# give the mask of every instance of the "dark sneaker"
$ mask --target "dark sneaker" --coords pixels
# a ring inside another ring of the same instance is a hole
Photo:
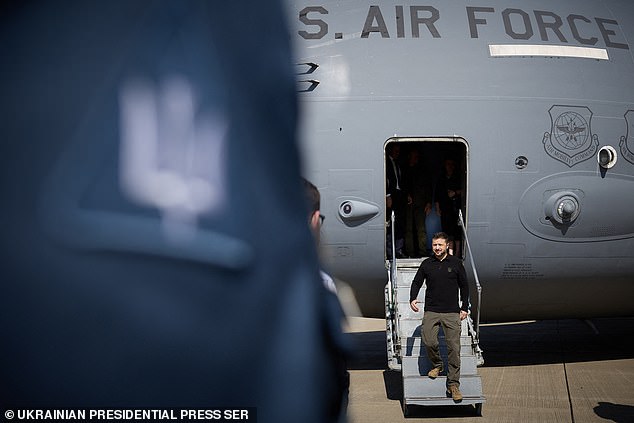
[[[451,396],[453,400],[457,402],[462,400],[464,398],[463,397],[457,385],[450,385],[447,390],[447,394]]]

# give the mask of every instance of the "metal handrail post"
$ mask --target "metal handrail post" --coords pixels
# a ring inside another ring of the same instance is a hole
[[[481,306],[481,297],[482,287],[480,283],[474,260],[469,241],[463,218],[462,212],[459,208],[459,221],[465,240],[465,245],[466,243],[468,253],[471,258],[471,267],[475,278],[476,288],[478,293],[477,304],[476,329],[476,338],[479,342],[480,318]]]
[[[391,237],[392,257],[392,262],[395,263],[396,258],[395,237],[395,214],[393,210],[391,213]]]
[[[395,235],[395,220],[396,220],[394,211],[392,209],[391,214],[391,235],[392,239],[391,245],[392,249],[391,272],[391,302],[390,306],[394,320],[394,332],[393,336],[394,346],[398,342],[400,342],[400,326],[397,314],[396,294],[397,286],[397,271],[396,258]]]
[[[396,289],[396,246],[394,242],[394,222],[396,218],[394,214],[394,210],[392,210],[392,214],[390,217],[391,226],[390,230],[392,234],[392,258],[390,266],[390,278],[392,281],[392,292],[390,292],[392,307],[394,304],[394,292]]]
[[[392,296],[392,305],[395,311],[395,293],[397,288],[396,273],[396,259],[395,236],[395,214],[393,210],[391,212],[391,234],[392,240],[391,244],[392,250],[392,260],[391,269],[392,289],[393,289]]]
[[[392,254],[390,262],[390,266],[389,289],[388,296],[389,294],[390,307],[393,308],[394,298],[395,269],[396,268],[395,257],[395,252],[394,237],[395,233],[394,228],[394,224],[395,216],[392,210],[390,219],[391,225],[391,237],[392,241],[391,244]]]

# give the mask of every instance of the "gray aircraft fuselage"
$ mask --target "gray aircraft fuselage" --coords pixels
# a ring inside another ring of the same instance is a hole
[[[324,259],[335,276],[351,285],[365,315],[378,316],[384,313],[383,294],[386,281],[385,144],[395,142],[462,146],[465,189],[463,211],[473,256],[465,259],[474,263],[483,287],[482,319],[501,320],[634,315],[634,57],[634,3],[627,1],[536,1],[528,3],[490,0],[474,4],[468,1],[369,2],[365,1],[290,1],[291,36],[296,47],[304,173],[322,192],[322,211],[327,217],[321,233]]]

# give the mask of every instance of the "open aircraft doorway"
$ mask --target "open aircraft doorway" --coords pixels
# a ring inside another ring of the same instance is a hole
[[[452,137],[422,138],[389,138],[384,145],[385,169],[386,226],[385,237],[385,258],[391,261],[394,252],[397,258],[421,258],[431,255],[431,239],[434,233],[441,231],[446,232],[450,237],[450,253],[464,258],[461,229],[458,224],[458,212],[461,210],[466,223],[468,186],[468,165],[467,142],[462,138]],[[394,211],[394,226],[390,219]],[[395,241],[392,246],[392,236]]]

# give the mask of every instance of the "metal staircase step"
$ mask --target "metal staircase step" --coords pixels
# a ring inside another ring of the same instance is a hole
[[[435,379],[416,377],[403,377],[404,401],[405,406],[414,404],[423,405],[448,405],[456,403],[446,394],[446,377],[442,376]],[[483,403],[485,399],[482,395],[482,384],[480,376],[464,376],[460,378],[460,390],[463,395],[463,400],[459,403],[464,404],[479,404]]]
[[[421,328],[424,306],[426,284],[422,285],[417,297],[421,311],[415,312],[410,308],[409,295],[413,279],[423,259],[413,259],[407,260],[397,259],[396,270],[393,280],[395,286],[386,288],[386,299],[393,308],[386,307],[386,316],[391,316],[393,324],[388,326],[388,334],[392,328],[394,336],[388,335],[388,363],[391,369],[400,370],[403,381],[403,411],[407,416],[409,405],[442,405],[471,404],[476,406],[476,414],[481,415],[481,409],[485,399],[482,392],[482,383],[477,371],[478,359],[482,359],[481,352],[469,330],[468,319],[462,321],[460,361],[461,361],[460,389],[464,399],[457,404],[446,392],[446,383],[447,357],[446,344],[442,330],[439,334],[440,349],[445,371],[437,379],[431,379],[426,375],[432,367],[421,339]]]

